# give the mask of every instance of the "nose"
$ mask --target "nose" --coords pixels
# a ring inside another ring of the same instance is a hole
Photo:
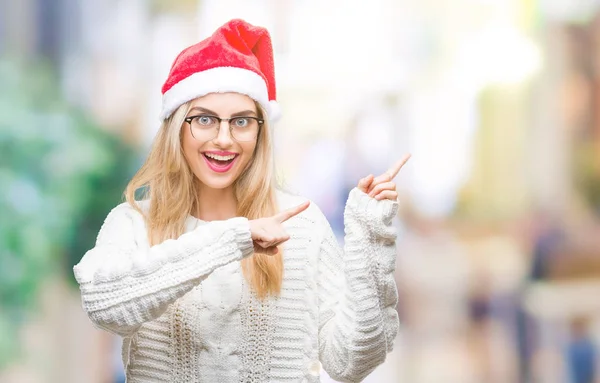
[[[233,141],[228,120],[221,121],[219,130],[218,130],[216,138],[213,140],[216,145],[222,148],[226,148],[232,146]]]

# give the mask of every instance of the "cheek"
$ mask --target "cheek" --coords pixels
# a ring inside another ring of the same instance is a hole
[[[183,133],[182,142],[182,144],[183,150],[185,154],[189,159],[193,159],[196,154],[197,156],[198,144],[195,139],[193,139],[188,131]]]
[[[182,140],[182,147],[185,160],[193,172],[197,175],[200,170],[199,159],[199,154],[200,146],[194,139],[190,139],[190,137],[185,137],[185,134]]]
[[[244,158],[245,165],[249,164],[252,160],[253,159],[255,154],[254,153],[257,144],[253,143],[251,144],[247,144],[243,146]]]

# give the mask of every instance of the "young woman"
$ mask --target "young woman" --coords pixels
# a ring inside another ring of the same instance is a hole
[[[321,211],[305,199],[275,190],[273,177],[271,123],[277,113],[272,46],[267,30],[234,19],[218,29],[211,37],[184,50],[176,59],[163,88],[163,122],[147,160],[126,188],[126,202],[112,209],[99,233],[95,247],[87,252],[73,270],[80,286],[84,310],[96,326],[123,337],[123,360],[129,382],[318,382],[321,366],[336,380],[359,382],[387,357],[399,326],[396,310],[397,292],[393,274],[395,263],[395,232],[390,223],[397,211],[395,184],[391,182],[408,157],[379,177],[367,176],[349,195],[345,211],[345,247],[342,251]],[[141,188],[146,196],[138,202],[133,196]]]

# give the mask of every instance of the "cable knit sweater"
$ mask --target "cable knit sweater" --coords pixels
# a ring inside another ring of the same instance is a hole
[[[387,200],[377,201],[355,188],[350,194],[345,209],[345,247],[341,249],[326,219],[315,204],[283,224],[291,238],[284,244],[284,279],[280,296],[262,301],[255,297],[247,285],[241,271],[240,260],[253,254],[253,245],[247,219],[239,217],[223,221],[204,222],[190,216],[186,221],[186,232],[177,239],[149,247],[144,218],[125,202],[110,212],[98,235],[96,246],[87,252],[74,270],[81,292],[84,308],[94,325],[123,337],[123,359],[128,382],[229,382],[318,382],[322,366],[334,380],[358,383],[384,361],[398,330],[397,291],[394,278],[396,233],[390,223],[397,210],[397,203]],[[283,209],[300,204],[304,199],[278,191],[279,207]],[[140,207],[148,208],[147,200]]]

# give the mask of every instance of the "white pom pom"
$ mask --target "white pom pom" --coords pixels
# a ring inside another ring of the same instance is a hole
[[[275,122],[279,120],[282,116],[281,109],[277,101],[273,100],[272,99],[269,103],[268,109],[269,119],[271,122]]]

